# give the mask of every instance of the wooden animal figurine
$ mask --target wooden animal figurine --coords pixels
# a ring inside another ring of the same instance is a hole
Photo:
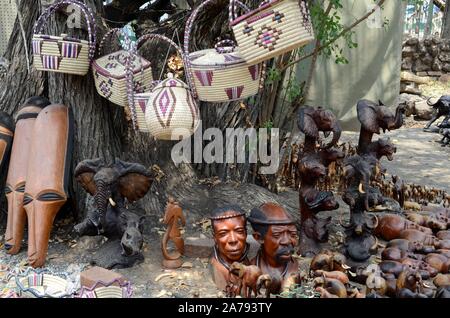
[[[336,279],[340,281],[344,284],[348,284],[349,282],[349,280],[348,275],[340,271],[331,271],[317,270],[315,271],[314,272],[314,276],[319,277],[323,277],[327,278]]]
[[[322,277],[318,277],[314,279],[314,284],[316,288],[316,291],[322,292],[324,297],[320,297],[323,298],[328,298],[329,294],[337,296],[339,298],[347,298],[347,289],[343,283],[340,280],[331,278]],[[326,293],[323,293],[325,289]],[[330,297],[333,298],[335,297]]]
[[[403,238],[416,243],[420,243],[427,246],[433,246],[438,249],[450,249],[450,241],[448,240],[440,240],[434,236],[420,231],[415,229],[405,229],[407,230],[403,230],[400,234],[400,238]]]
[[[450,274],[443,274],[439,273],[433,280],[433,284],[437,287],[440,288],[438,287],[450,286]]]
[[[271,293],[276,293],[277,291],[281,289],[281,280],[279,279],[273,279],[270,275],[266,274],[263,274],[258,277],[257,282],[257,294],[258,296],[262,295],[262,291],[264,290],[264,297],[266,298],[270,298]]]
[[[346,258],[343,254],[336,252],[328,250],[323,250],[312,259],[310,265],[310,270],[313,271],[322,270],[328,272],[335,271],[346,272],[351,267],[346,264]]]
[[[389,241],[390,240],[399,238],[402,231],[406,229],[414,229],[423,232],[423,233],[431,235],[432,233],[431,229],[421,226],[406,219],[398,215],[391,214],[387,214],[379,218],[378,225],[375,230],[375,234],[382,237],[384,239]]]
[[[53,104],[45,107],[45,110],[41,111],[35,120],[29,152],[29,157],[27,169],[27,178],[24,191],[24,206],[28,221],[28,263],[34,268],[43,266],[47,257],[48,243],[54,219],[59,211],[66,202],[69,196],[68,189],[71,173],[71,163],[74,126],[72,111],[69,107],[59,104]]]
[[[161,249],[164,257],[163,264],[164,268],[172,268],[170,269],[178,268],[182,265],[181,256],[184,252],[184,241],[181,234],[178,224],[180,221],[182,226],[186,226],[186,221],[181,208],[178,203],[174,199],[173,197],[169,197],[163,221],[163,223],[167,225],[167,228],[162,240],[161,245]],[[171,255],[168,251],[168,243],[171,240],[174,244],[177,250],[173,253]]]
[[[450,222],[447,218],[441,218],[440,220],[433,215],[428,214],[416,213],[408,213],[407,212],[406,217],[408,220],[421,226],[429,228],[434,231],[446,230],[448,225]]]
[[[424,259],[425,262],[435,269],[440,273],[445,274],[449,273],[450,265],[450,259],[445,256],[441,254],[433,253],[429,253],[431,254],[426,255]]]
[[[410,269],[406,269],[401,272],[397,280],[397,298],[427,298],[431,296],[432,290],[430,294],[430,291],[424,283],[420,274],[415,270]]]
[[[238,289],[238,294],[241,295],[243,289],[245,299],[246,298],[251,298],[253,293],[254,297],[258,297],[258,278],[263,274],[260,268],[254,265],[249,265],[247,266],[238,262],[234,262],[230,268],[230,275],[234,275],[239,278]]]

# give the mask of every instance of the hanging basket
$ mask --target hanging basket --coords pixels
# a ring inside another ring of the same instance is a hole
[[[145,124],[148,130],[156,139],[163,140],[178,140],[186,138],[192,135],[199,126],[200,113],[197,103],[193,97],[189,86],[169,73],[168,78],[160,82],[154,82],[154,86],[150,91],[143,94],[137,94],[137,100],[149,98],[143,110],[142,107],[143,103],[137,105],[134,92],[130,91],[129,98],[129,102],[132,106],[132,117],[134,122],[136,122],[140,130],[144,131]],[[142,43],[149,39],[159,39],[164,41],[175,47],[184,61],[184,56],[182,50],[173,41],[162,35],[156,34],[147,34],[138,39],[137,44],[132,54],[134,55]],[[145,123],[141,122],[141,117],[137,110],[145,112]],[[133,86],[132,82],[129,86]]]
[[[309,11],[304,0],[271,0],[269,1],[264,1],[259,8],[239,17],[234,16],[235,19],[231,22],[232,29],[243,57],[248,63],[253,64],[270,59],[305,45],[314,40],[314,36]],[[230,0],[231,11],[235,12],[235,0]]]
[[[185,30],[184,54],[185,52],[187,75],[190,83],[193,88],[195,96],[201,101],[214,102],[225,102],[243,99],[257,94],[262,82],[262,78],[263,64],[249,64],[243,58],[240,52],[240,48],[236,46],[234,42],[230,40],[226,40],[218,42],[214,49],[208,49],[189,53],[189,47],[190,35],[196,18],[200,10],[215,0],[206,0],[197,7],[192,13],[188,20]],[[242,7],[246,8],[242,3],[238,2]]]
[[[129,281],[123,282],[119,279],[116,279],[112,281],[107,283],[101,281],[97,281],[91,288],[82,287],[75,297],[76,298],[131,298],[132,292],[131,284]]]
[[[55,3],[45,10],[38,19],[34,27],[34,31],[32,43],[34,67],[38,70],[79,75],[86,75],[94,57],[96,44],[96,27],[94,17],[90,8],[83,3],[75,0],[63,0]],[[83,13],[85,17],[89,33],[88,41],[70,37],[64,33],[59,36],[55,36],[42,34],[43,28],[50,17],[56,10],[68,5],[72,5],[78,7]]]
[[[118,105],[124,107],[128,106],[128,76],[132,76],[134,85],[133,92],[140,93],[148,90],[153,81],[151,66],[149,61],[137,55],[132,56],[127,50],[120,50],[97,59],[93,62],[92,69],[96,88],[98,93],[105,98]],[[117,37],[121,35],[125,38],[126,45],[130,45],[128,36],[119,29],[116,28],[109,31],[103,38],[99,46],[99,54],[101,54],[104,44],[111,36],[116,35]]]
[[[35,298],[62,298],[71,297],[73,293],[73,285],[69,280],[67,274],[57,273],[53,273],[52,271],[45,269],[37,269],[29,268],[22,274],[15,275],[15,279],[18,292],[20,296]]]

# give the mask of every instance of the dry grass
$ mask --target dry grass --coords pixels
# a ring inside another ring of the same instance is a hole
[[[439,81],[433,81],[426,84],[421,85],[418,87],[422,90],[422,94],[425,96],[433,97],[437,97],[437,98],[443,95],[450,94],[450,82],[444,83],[443,83]]]

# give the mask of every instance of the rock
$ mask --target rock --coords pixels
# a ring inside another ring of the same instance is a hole
[[[432,118],[433,110],[433,108],[427,104],[427,101],[417,101],[415,104],[415,115],[416,115],[418,119],[429,120]]]
[[[405,93],[417,95],[421,95],[422,94],[421,90],[417,88],[415,84],[409,84],[401,83],[400,92],[401,93]]]
[[[398,96],[395,103],[396,107],[401,104],[403,104],[406,106],[406,110],[405,115],[408,117],[415,114],[415,102],[418,101],[424,101],[422,100],[424,99],[419,96],[411,94],[403,93]]]
[[[411,47],[412,46],[407,46],[403,48],[402,53],[402,57],[412,57],[416,51],[415,48]]]
[[[185,245],[184,256],[192,258],[208,258],[212,255],[214,244],[214,240],[210,238],[188,237],[185,240]]]
[[[413,65],[413,66],[412,70],[417,73],[420,72],[426,71],[430,70],[430,66],[425,65],[421,60],[416,60]]]
[[[442,65],[439,59],[438,58],[434,58],[436,59],[433,62],[432,67],[432,71],[437,72],[439,72],[439,74],[442,68]]]
[[[431,67],[432,63],[433,63],[434,59],[431,55],[427,54],[422,58],[422,63],[426,65]]]
[[[440,38],[438,37],[434,37],[432,38],[432,42],[434,45],[438,45],[442,42]]]
[[[402,70],[411,70],[411,69],[413,65],[413,59],[411,57],[407,57],[403,59],[401,67]]]
[[[180,266],[183,268],[184,268],[188,269],[193,268],[193,264],[190,262],[185,262]]]
[[[450,73],[450,63],[446,63],[448,64],[444,64],[442,67],[442,71],[449,73]]]
[[[437,71],[431,71],[427,72],[429,76],[435,77],[439,77],[443,74],[441,72]]]
[[[415,46],[419,43],[419,39],[417,38],[411,38],[407,40],[405,44],[409,46]]]
[[[120,274],[104,268],[96,266],[80,273],[80,280],[81,286],[88,288],[92,288],[97,281],[102,281],[106,283],[111,282],[116,279],[119,282],[113,284],[119,286],[119,283],[123,283],[127,281],[127,280],[124,276]]]
[[[441,52],[441,54],[439,56],[439,60],[445,63],[449,63],[450,61],[450,51],[449,53],[445,53]]]
[[[428,76],[428,72],[424,71],[420,72],[417,72],[416,75],[422,77]]]
[[[450,74],[443,74],[439,79],[440,82],[445,83],[450,83]]]
[[[428,52],[432,57],[436,57],[439,53],[440,50],[439,49],[437,45],[432,45],[428,47]]]

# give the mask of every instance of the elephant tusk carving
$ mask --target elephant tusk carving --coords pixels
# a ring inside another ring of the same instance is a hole
[[[116,203],[110,196],[109,201],[111,205],[111,206],[115,207],[116,205]]]
[[[361,194],[365,194],[365,192],[364,192],[362,183],[360,183],[358,189],[358,190]]]

